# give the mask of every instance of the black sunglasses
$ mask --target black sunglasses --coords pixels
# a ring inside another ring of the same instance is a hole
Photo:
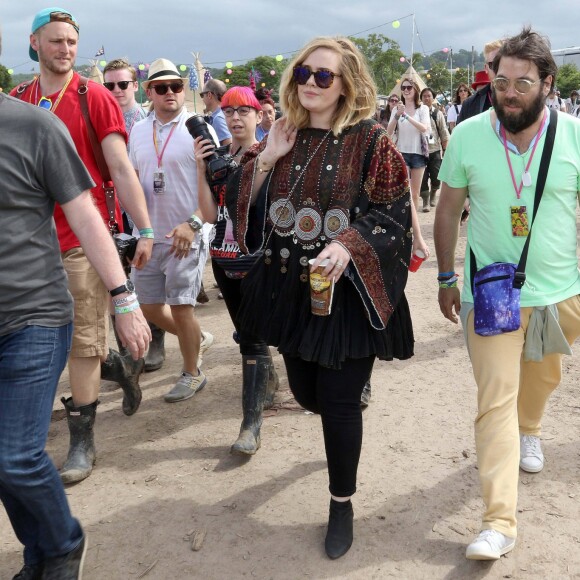
[[[391,98],[387,100],[390,102],[397,102],[400,100],[396,98]]]
[[[175,82],[167,84],[158,84],[152,86],[153,90],[155,91],[157,95],[163,95],[167,94],[168,90],[171,89],[172,93],[178,94],[182,92],[184,88],[184,84],[180,82]]]
[[[211,91],[200,92],[200,97],[202,98],[206,95],[211,93]]]
[[[307,65],[299,65],[294,67],[293,72],[294,80],[300,85],[304,85],[307,83],[311,76],[314,76],[315,83],[319,88],[326,89],[332,85],[335,77],[341,77],[342,75],[333,72],[327,69],[321,69],[314,71]]]
[[[403,85],[405,86],[401,86],[401,90],[404,91],[409,91],[413,89],[414,87],[411,85]]]
[[[104,82],[103,85],[107,89],[112,92],[115,88],[116,85],[123,91],[127,89],[130,84],[134,81],[120,81],[116,83],[114,82]]]

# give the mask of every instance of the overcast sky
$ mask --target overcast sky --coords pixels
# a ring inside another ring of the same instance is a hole
[[[105,48],[105,61],[125,55],[133,62],[149,63],[159,57],[169,58],[179,65],[192,62],[191,52],[200,52],[203,64],[220,68],[228,61],[246,61],[260,55],[290,54],[316,35],[350,35],[367,36],[370,32],[381,33],[397,41],[406,55],[411,54],[413,11],[418,33],[414,37],[414,51],[428,54],[446,47],[481,50],[486,41],[518,32],[523,24],[529,23],[550,38],[553,49],[580,45],[580,3],[572,0],[529,0],[441,1],[427,0],[414,4],[405,2],[391,3],[381,0],[212,0],[135,1],[127,0],[63,0],[61,7],[70,10],[81,26],[77,64],[87,64],[101,46]],[[50,5],[38,0],[2,0],[0,4],[0,23],[3,39],[0,63],[18,73],[29,73],[35,64],[28,58],[29,34],[34,13]],[[401,22],[397,29],[391,24],[394,20]]]

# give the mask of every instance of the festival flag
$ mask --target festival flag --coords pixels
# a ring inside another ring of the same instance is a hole
[[[207,68],[204,73],[204,84],[208,82],[212,77],[210,72]]]
[[[104,45],[102,45],[100,49],[98,49],[95,55],[95,57],[98,57],[104,55],[105,53]]]
[[[190,67],[189,74],[189,87],[192,91],[193,90],[197,89],[199,86],[199,82],[197,72],[195,67],[196,66],[192,64]]]

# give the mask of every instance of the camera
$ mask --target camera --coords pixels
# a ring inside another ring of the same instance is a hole
[[[206,158],[206,164],[207,168],[206,173],[207,179],[210,186],[225,183],[229,176],[238,166],[232,155],[229,154],[229,145],[215,148],[211,155]],[[203,139],[207,139],[213,143],[213,138],[210,133],[206,122],[201,115],[194,115],[185,122],[186,127],[191,135],[194,139],[201,136]]]

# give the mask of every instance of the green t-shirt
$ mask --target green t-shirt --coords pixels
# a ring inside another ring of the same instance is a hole
[[[468,187],[471,209],[468,229],[462,301],[473,302],[470,284],[470,246],[474,250],[478,269],[494,262],[518,263],[526,238],[512,236],[511,206],[527,206],[528,220],[532,219],[536,183],[546,132],[540,138],[530,168],[532,184],[522,189],[521,198],[517,200],[503,144],[492,126],[489,110],[456,126],[447,148],[439,174],[439,180],[455,188]],[[580,189],[580,122],[569,115],[559,114],[556,136],[545,188],[533,227],[526,269],[527,278],[521,294],[521,306],[527,307],[554,304],[580,293],[580,273],[578,269],[576,217],[577,200]],[[522,155],[509,151],[515,178],[518,185],[531,153],[531,148]]]

